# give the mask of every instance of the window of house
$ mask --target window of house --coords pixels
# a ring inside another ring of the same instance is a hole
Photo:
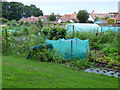
[[[102,15],[98,15],[101,17],[102,17]]]
[[[110,18],[114,18],[114,14],[110,14]]]

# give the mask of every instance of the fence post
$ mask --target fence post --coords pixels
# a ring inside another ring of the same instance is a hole
[[[73,41],[71,39],[71,58],[72,60],[73,52]]]

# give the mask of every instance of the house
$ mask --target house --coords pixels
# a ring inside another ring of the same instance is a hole
[[[71,23],[74,22],[71,18],[61,18],[58,20],[58,24],[59,23],[71,22]]]
[[[101,22],[106,22],[106,21],[102,19],[105,18],[107,15],[109,18],[113,18],[115,21],[115,23],[120,23],[120,13],[119,12],[115,12],[103,13],[94,13],[92,12],[90,17],[95,20],[96,16],[99,18],[99,21],[96,22],[103,23]]]
[[[31,22],[34,23],[38,21],[38,17],[34,17],[33,14],[31,17],[25,18],[20,19],[18,22],[23,21]]]
[[[27,18],[23,18],[19,20],[19,21],[17,22],[26,21]]]
[[[94,20],[95,20],[96,16],[97,17],[100,19],[105,18],[103,17],[109,16],[109,13],[96,13],[92,12],[91,15]]]
[[[89,16],[88,21],[90,21],[94,22],[94,20],[93,16],[89,13]]]
[[[115,21],[115,23],[120,23],[120,12],[109,12],[109,18],[113,18]]]
[[[46,15],[42,16],[39,16],[42,22],[43,21],[48,22],[49,20],[49,16],[51,15]],[[62,15],[51,13],[54,14],[56,17],[56,21],[58,21],[58,20],[61,16]]]
[[[77,18],[77,13],[75,12],[72,14],[67,14],[63,15],[59,20],[58,18],[58,23],[71,22],[79,22],[79,20]]]

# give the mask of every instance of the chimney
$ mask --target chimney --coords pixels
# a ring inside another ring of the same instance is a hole
[[[53,11],[52,14],[53,15],[54,15]]]

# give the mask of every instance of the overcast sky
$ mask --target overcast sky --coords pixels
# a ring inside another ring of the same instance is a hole
[[[29,5],[33,4],[35,5],[43,11],[44,15],[49,14],[51,14],[53,11],[56,15],[58,13],[62,15],[65,14],[70,14],[76,12],[80,11],[78,10],[82,10],[86,9],[88,12],[92,12],[94,10],[96,12],[105,12],[118,11],[118,1],[120,1],[120,0],[6,0],[9,2],[14,1],[23,3],[25,5]]]

